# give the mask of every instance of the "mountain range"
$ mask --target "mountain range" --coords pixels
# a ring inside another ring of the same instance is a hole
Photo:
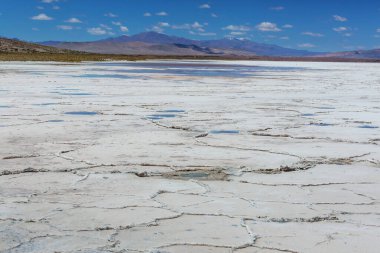
[[[51,46],[64,49],[83,51],[94,53],[113,54],[135,54],[139,55],[143,54],[156,55],[226,55],[249,56],[269,56],[298,57],[313,56],[321,54],[304,50],[299,50],[286,48],[274,45],[259,43],[244,39],[226,38],[215,40],[193,40],[175,36],[170,36],[165,34],[154,32],[146,32],[130,36],[125,35],[118,37],[89,42],[66,42],[54,41],[40,42],[39,44],[47,46]]]
[[[228,56],[237,57],[241,56],[248,57],[281,57],[290,58],[295,57],[299,58],[320,59],[359,59],[380,60],[380,49],[364,50],[340,52],[328,52],[324,53],[293,49],[282,47],[275,45],[260,43],[244,39],[226,38],[215,40],[195,40],[153,32],[146,32],[130,36],[125,35],[118,37],[114,37],[95,41],[81,42],[48,41],[32,43],[25,42],[15,39],[9,39],[0,37],[0,52],[33,53],[76,53],[83,52],[104,54],[127,55],[146,55],[169,56]]]

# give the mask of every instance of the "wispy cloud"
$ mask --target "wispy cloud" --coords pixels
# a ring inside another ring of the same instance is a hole
[[[203,4],[199,6],[199,8],[204,9],[209,9],[212,7],[208,4]]]
[[[282,28],[289,29],[293,28],[294,26],[290,24],[286,24],[282,26]]]
[[[320,33],[308,32],[303,32],[302,34],[307,36],[316,37],[324,37],[324,35]]]
[[[74,18],[71,18],[65,21],[67,23],[82,23],[82,21],[77,18],[73,17]]]
[[[281,6],[274,6],[270,8],[270,10],[277,11],[281,11],[285,9],[285,7]]]
[[[303,48],[312,48],[317,47],[313,44],[309,43],[305,43],[301,44],[298,44],[298,47]]]
[[[164,11],[162,11],[155,14],[158,16],[168,16],[168,13]]]
[[[214,13],[213,14],[212,12],[211,17],[215,18],[218,18],[218,15]]]
[[[31,18],[32,20],[45,21],[53,20],[53,18],[43,13],[40,14],[32,17]]]
[[[268,32],[278,32],[282,30],[279,28],[278,28],[277,24],[269,22],[263,22],[259,24],[256,26],[256,30],[257,29],[261,31]]]
[[[151,17],[152,15],[150,12],[146,12],[146,14],[145,12],[143,16],[147,17]]]
[[[121,26],[119,27],[121,32],[128,32],[129,31],[128,27],[125,26]]]
[[[251,30],[252,29],[248,26],[242,25],[228,25],[228,26],[221,28],[224,30],[237,31],[246,32]]]
[[[109,26],[104,25],[100,25],[100,27],[98,27],[88,28],[87,31],[89,34],[97,36],[106,35],[115,35],[113,34],[115,33],[111,32],[111,28],[107,27]]]
[[[204,27],[204,25],[196,21],[197,22],[195,22],[191,24],[188,23],[179,25],[174,25],[171,27],[172,29],[187,30],[195,30],[199,32],[205,32]]]
[[[334,20],[340,22],[346,22],[348,19],[345,17],[337,15],[333,15]]]
[[[349,28],[347,27],[342,27],[344,26],[340,27],[337,27],[332,29],[336,32],[344,32],[349,30]]]
[[[59,0],[41,0],[42,3],[50,3],[59,2]]]
[[[64,25],[59,25],[56,27],[60,30],[71,30],[74,28],[72,26]]]
[[[104,16],[112,18],[115,18],[119,16],[113,13],[109,12],[109,13],[104,14]]]

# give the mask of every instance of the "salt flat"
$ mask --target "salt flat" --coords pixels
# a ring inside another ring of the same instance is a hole
[[[70,64],[0,62],[0,252],[170,252],[199,253],[299,252],[377,252],[380,245],[380,73],[378,64],[350,63],[304,63],[292,62],[155,61],[142,63],[92,63]]]

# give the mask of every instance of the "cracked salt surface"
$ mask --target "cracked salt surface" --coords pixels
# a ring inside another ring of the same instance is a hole
[[[147,252],[183,253],[325,252],[377,252],[380,245],[380,128],[379,112],[380,76],[377,64],[351,63],[244,62],[203,61],[150,61],[144,62],[83,63],[79,64],[1,63],[2,74],[0,100],[0,252],[66,252]],[[76,93],[86,93],[95,95],[72,95]],[[119,73],[128,73],[128,79]]]

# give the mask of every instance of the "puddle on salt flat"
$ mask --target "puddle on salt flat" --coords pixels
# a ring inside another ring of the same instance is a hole
[[[64,120],[49,120],[46,122],[53,123],[57,123],[64,122]]]
[[[306,114],[301,114],[301,116],[306,117],[310,117],[317,116],[317,114],[309,113],[304,113]]]
[[[358,126],[358,128],[369,129],[375,129],[380,128],[378,126],[368,125],[360,125],[362,126]]]
[[[70,115],[76,115],[87,116],[91,116],[99,114],[97,112],[83,111],[74,111],[72,112],[65,112],[65,114]]]
[[[0,105],[0,108],[10,108],[10,106],[2,105]]]
[[[208,133],[213,134],[238,134],[241,132],[237,130],[213,130]]]
[[[154,120],[158,120],[166,118],[172,118],[179,117],[178,113],[184,113],[185,111],[186,110],[178,109],[168,109],[166,110],[157,111],[159,112],[157,114],[153,114],[146,117],[148,119]]]
[[[321,127],[329,126],[333,126],[333,124],[325,123],[310,123],[310,125],[315,126],[323,126]]]
[[[132,63],[97,63],[96,66],[108,66],[127,67],[127,69],[116,70],[115,72],[139,74],[165,74],[179,76],[211,77],[236,77],[240,78],[252,76],[257,74],[257,72],[272,72],[285,71],[287,72],[299,70],[303,70],[303,68],[285,67],[268,67],[224,64],[216,64],[201,62],[178,62],[174,63],[168,62],[134,62]],[[104,69],[95,69],[98,71]]]
[[[178,116],[175,114],[154,114],[152,115],[147,116],[147,119],[156,120],[158,120],[166,118],[174,118]]]

